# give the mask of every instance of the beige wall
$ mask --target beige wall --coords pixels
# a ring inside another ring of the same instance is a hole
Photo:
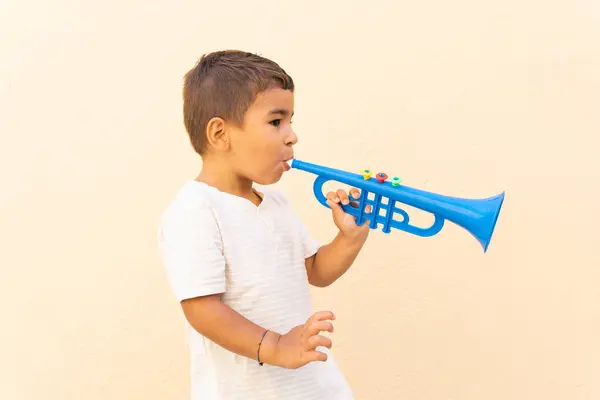
[[[223,48],[241,48],[275,58],[292,74],[298,85],[295,125],[301,139],[296,155],[306,160],[357,172],[366,167],[402,176],[405,184],[434,192],[474,198],[507,190],[506,202],[489,252],[485,255],[466,231],[450,224],[435,238],[423,239],[397,232],[387,236],[376,230],[350,273],[332,288],[315,291],[315,307],[333,309],[338,315],[333,346],[358,399],[465,400],[588,400],[600,398],[600,324],[599,189],[600,77],[600,5],[592,0],[481,2],[474,1],[284,2],[176,2],[164,1],[54,2],[9,0],[1,2],[0,123],[1,224],[0,335],[0,398],[9,400],[186,399],[187,359],[180,312],[170,292],[154,244],[157,217],[183,181],[195,175],[200,165],[186,140],[181,120],[180,79],[201,53]],[[312,198],[311,176],[294,171],[278,186],[288,194],[316,237],[326,242],[335,233],[327,211]]]

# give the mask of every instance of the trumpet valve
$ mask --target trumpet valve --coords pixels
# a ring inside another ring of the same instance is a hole
[[[376,179],[377,179],[379,183],[383,183],[388,177],[385,173],[382,172],[377,174]]]
[[[367,180],[371,178],[372,172],[368,169],[364,169],[362,172],[362,173],[364,180]]]
[[[392,186],[399,186],[400,182],[403,180],[396,176],[392,178]]]

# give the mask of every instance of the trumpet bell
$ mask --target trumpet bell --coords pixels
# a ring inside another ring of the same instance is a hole
[[[441,212],[445,212],[445,218],[468,231],[482,246],[484,253],[487,251],[493,235],[504,200],[505,192],[502,192],[498,195],[483,199],[466,199],[456,198],[455,200],[440,208],[449,208]]]
[[[391,182],[387,180],[387,174],[379,173],[373,177],[370,170],[364,170],[362,175],[352,173],[294,159],[290,163],[290,167],[317,175],[313,185],[313,192],[319,203],[328,208],[326,197],[323,192],[323,185],[329,181],[337,181],[359,189],[362,193],[358,199],[350,198],[359,205],[342,205],[344,211],[356,217],[356,223],[362,226],[368,218],[370,229],[377,229],[381,224],[383,233],[390,233],[392,228],[423,237],[431,237],[440,232],[446,220],[450,221],[468,231],[482,246],[484,253],[488,250],[504,200],[505,192],[492,197],[481,199],[468,199],[437,194],[401,185],[399,178],[394,177]],[[424,228],[410,224],[410,215],[396,204],[401,203],[433,214],[434,220],[430,227]],[[365,212],[366,205],[372,205],[371,213]],[[394,219],[394,215],[399,215],[401,220]]]

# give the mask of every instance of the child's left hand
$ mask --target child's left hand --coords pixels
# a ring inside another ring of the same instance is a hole
[[[363,220],[363,224],[359,226],[356,223],[356,218],[352,215],[347,213],[341,208],[340,203],[345,205],[349,204],[354,207],[358,207],[358,202],[354,201],[350,202],[347,191],[339,188],[336,192],[328,192],[326,196],[327,200],[327,204],[331,207],[334,222],[342,234],[347,237],[353,239],[366,239],[367,236],[370,230],[369,225],[369,215],[372,208],[370,204],[365,207],[365,217]],[[351,196],[356,199],[360,197],[360,191],[353,187],[350,191]]]

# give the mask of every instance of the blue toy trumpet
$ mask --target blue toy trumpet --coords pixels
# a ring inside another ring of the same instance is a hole
[[[323,184],[329,181],[338,181],[359,189],[362,193],[358,199],[350,197],[351,202],[358,202],[358,206],[349,205],[341,205],[344,211],[356,217],[356,224],[363,225],[366,218],[370,220],[369,227],[375,230],[381,223],[383,232],[388,233],[394,228],[423,237],[431,237],[440,232],[446,219],[465,229],[476,238],[486,252],[490,243],[504,199],[504,192],[492,197],[481,199],[466,199],[441,195],[401,185],[401,179],[395,176],[390,181],[385,173],[377,173],[373,178],[371,170],[364,170],[361,175],[306,162],[296,159],[291,159],[290,167],[317,175],[313,187],[314,194],[320,203],[328,208],[326,197],[323,193]],[[435,217],[433,224],[425,229],[409,224],[410,219],[407,212],[395,205],[401,203],[432,213]],[[365,213],[366,205],[372,205],[371,213]],[[401,220],[394,219],[394,215],[401,215]],[[381,210],[385,211],[385,215],[381,215]],[[387,203],[382,201],[387,198]]]

